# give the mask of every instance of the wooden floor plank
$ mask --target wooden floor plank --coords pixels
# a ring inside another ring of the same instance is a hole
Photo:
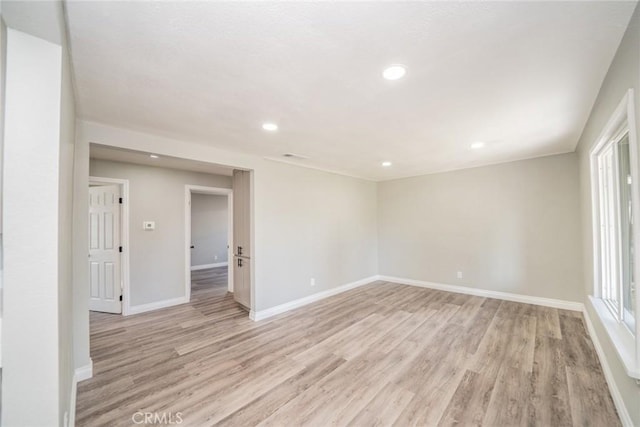
[[[532,398],[530,402],[529,417],[531,424],[536,422],[541,425],[568,426],[572,425],[568,385],[566,378],[566,363],[561,340],[544,335],[536,337],[534,368],[532,374]]]
[[[500,368],[482,424],[488,426],[525,426],[529,420],[528,413],[528,401],[532,393],[531,386],[531,374],[525,370],[505,364]]]
[[[413,398],[414,394],[403,389],[391,383],[387,383],[380,391],[349,423],[350,426],[370,426],[372,427],[393,425],[395,421]]]
[[[554,338],[561,339],[562,335],[560,325],[558,310],[548,307],[537,306],[535,311],[536,315],[537,325],[536,336],[546,336]]]
[[[336,356],[329,356],[305,368],[301,372],[275,387],[274,389],[256,399],[245,404],[245,406],[236,411],[222,420],[217,424],[225,426],[251,426],[256,425],[273,414],[274,412],[297,396],[301,394],[322,379],[334,371],[346,361]]]
[[[467,370],[464,375],[448,405],[439,422],[438,426],[453,426],[457,425],[468,426],[481,426],[485,414],[492,394],[495,381],[495,378],[482,375],[472,371]]]
[[[589,426],[607,426],[616,427],[621,425],[612,399],[609,393],[604,393],[601,391],[607,389],[606,383],[602,377],[583,367],[569,366],[566,369],[570,403],[571,407],[571,415],[574,425]]]

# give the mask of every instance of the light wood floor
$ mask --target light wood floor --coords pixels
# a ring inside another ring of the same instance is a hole
[[[213,297],[223,297],[227,294],[228,278],[227,267],[217,267],[219,268],[214,268],[192,271],[191,276],[191,293],[192,301],[199,301]]]
[[[552,426],[616,426],[620,424],[596,355],[579,313],[381,282],[368,285],[262,322],[252,322],[225,291],[226,279],[211,271],[218,283],[207,285],[206,272],[198,272],[191,304],[128,317],[91,313],[91,354],[94,364],[94,378],[79,384],[76,421],[79,426],[134,425],[131,418],[136,411],[181,414],[184,426],[224,425],[237,426],[419,425]]]

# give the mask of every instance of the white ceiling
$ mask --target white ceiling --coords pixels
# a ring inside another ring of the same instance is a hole
[[[290,151],[310,158],[295,162],[372,179],[380,180],[573,151],[601,84],[635,6],[636,2],[346,2],[66,2],[80,117],[108,124],[196,141],[221,148],[276,158]],[[395,63],[407,64],[409,72],[403,80],[391,82],[380,77],[384,66]],[[269,134],[260,128],[263,121],[277,122],[281,130]],[[471,151],[469,145],[476,140],[486,141],[486,148]],[[394,162],[390,169],[379,166],[384,159]]]
[[[130,163],[149,166],[181,170],[218,175],[232,176],[233,172],[233,168],[210,163],[172,157],[162,156],[155,158],[151,158],[149,153],[106,146],[98,144],[91,144],[90,151],[90,158]]]

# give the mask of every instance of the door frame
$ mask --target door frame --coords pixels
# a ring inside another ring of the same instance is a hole
[[[120,240],[123,251],[121,255],[121,281],[122,301],[121,305],[122,309],[122,315],[126,316],[130,314],[130,262],[129,239],[129,180],[103,177],[89,176],[89,187],[93,184],[115,184],[120,186],[120,190],[123,201],[121,207],[120,230]]]
[[[228,291],[233,293],[233,269],[231,268],[233,264],[233,190],[229,188],[211,187],[187,184],[185,187],[185,297],[187,302],[190,302],[191,292],[191,237],[191,194],[202,194],[223,196],[227,196],[228,232],[227,244],[228,270]]]

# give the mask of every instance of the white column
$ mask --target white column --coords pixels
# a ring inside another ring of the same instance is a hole
[[[60,129],[61,109],[61,46],[9,28],[7,32],[6,94],[5,105],[3,224],[4,234],[4,286],[2,351],[3,367],[2,390],[2,425],[52,426],[60,423],[59,397],[60,393],[58,310],[58,258]]]

